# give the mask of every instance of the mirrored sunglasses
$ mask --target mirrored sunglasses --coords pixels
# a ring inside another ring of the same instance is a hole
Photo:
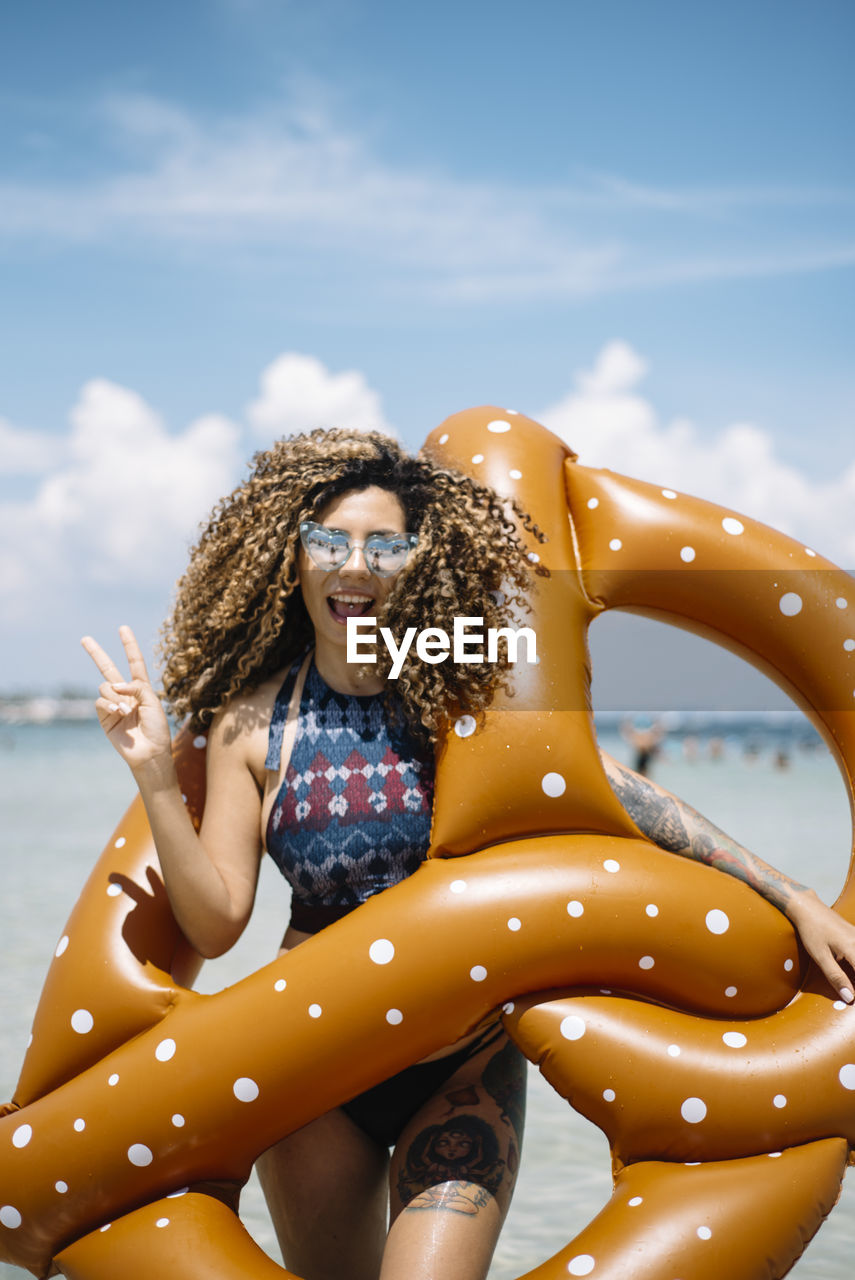
[[[306,553],[317,567],[327,571],[339,568],[345,564],[356,547],[361,548],[368,568],[373,573],[381,577],[391,576],[402,569],[407,560],[410,550],[418,544],[418,534],[407,533],[387,536],[373,535],[361,542],[351,540],[344,532],[331,530],[316,522],[302,522],[300,526],[301,542]]]

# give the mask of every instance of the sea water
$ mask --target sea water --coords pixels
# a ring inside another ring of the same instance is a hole
[[[44,974],[65,921],[94,860],[133,794],[132,779],[93,723],[0,726],[0,1100],[12,1095]],[[849,810],[843,786],[829,753],[792,742],[782,760],[769,745],[749,757],[740,738],[727,739],[712,759],[702,737],[696,759],[686,756],[675,739],[653,766],[654,779],[690,802],[756,853],[833,901],[844,880],[851,846]],[[531,1068],[527,1132],[518,1187],[490,1274],[491,1280],[513,1280],[562,1248],[605,1204],[611,1191],[607,1142],[600,1131],[575,1114]],[[199,989],[214,992],[244,976],[274,956],[288,915],[288,891],[274,868],[263,867],[255,913],[246,934],[228,955],[204,966]],[[855,1242],[855,1176],[838,1205],[791,1274],[799,1280],[850,1280]],[[242,1196],[242,1218],[258,1242],[278,1259],[274,1236],[254,1177]],[[627,749],[620,740],[603,738],[603,745],[628,763]],[[25,1274],[0,1262],[2,1280]]]

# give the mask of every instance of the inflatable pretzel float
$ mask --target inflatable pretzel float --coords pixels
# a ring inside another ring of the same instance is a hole
[[[855,759],[855,583],[846,575],[790,539],[715,506],[580,464],[558,439],[522,415],[485,407],[449,418],[427,441],[429,453],[519,499],[545,532],[525,623],[537,632],[539,663],[515,667],[513,696],[501,696],[478,724],[467,716],[450,726],[439,757],[431,855],[413,876],[235,986],[210,997],[192,993],[193,960],[171,916],[141,804],[134,803],[107,843],[55,952],[14,1102],[0,1120],[0,1257],[42,1276],[55,1269],[73,1280],[287,1277],[250,1239],[229,1203],[228,1186],[244,1182],[258,1153],[312,1118],[461,1036],[500,1005],[510,1034],[559,1092],[608,1134],[616,1184],[607,1207],[563,1251],[528,1275],[541,1280],[590,1275],[596,1280],[695,1280],[783,1276],[834,1204],[855,1136],[855,1017],[803,963],[793,931],[783,916],[736,879],[662,851],[643,839],[613,794],[600,763],[590,713],[586,627],[605,608],[637,609],[710,636],[752,660],[792,694],[827,738],[850,789]],[[198,817],[203,801],[203,740],[184,735],[177,746],[188,805]],[[837,907],[855,920],[851,881]]]

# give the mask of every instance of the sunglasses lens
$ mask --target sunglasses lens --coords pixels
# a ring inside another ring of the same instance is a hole
[[[400,570],[406,562],[410,549],[410,542],[403,538],[388,539],[372,538],[366,542],[365,549],[366,560],[371,570],[381,576],[388,576]]]
[[[314,526],[302,530],[302,541],[308,555],[317,566],[324,569],[333,569],[345,561],[350,549],[349,542],[344,535],[333,533],[319,526]]]

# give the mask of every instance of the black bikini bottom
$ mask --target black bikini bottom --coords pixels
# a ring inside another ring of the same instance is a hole
[[[413,1065],[343,1104],[342,1109],[362,1131],[381,1145],[390,1147],[395,1145],[409,1120],[448,1081],[458,1068],[503,1034],[503,1027],[493,1023],[471,1043],[439,1059]]]
[[[427,1100],[440,1090],[460,1066],[502,1034],[502,1026],[492,1022],[472,1043],[439,1059],[413,1065],[343,1104],[342,1109],[367,1135],[383,1146],[394,1147],[408,1122]],[[292,903],[290,924],[296,929],[314,935],[354,910],[358,904],[318,906],[301,902],[295,898]]]

